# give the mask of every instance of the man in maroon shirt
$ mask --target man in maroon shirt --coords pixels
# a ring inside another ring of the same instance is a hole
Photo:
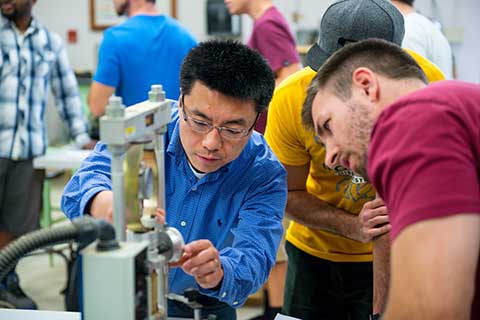
[[[326,165],[331,167],[340,164],[370,179],[388,208],[392,228],[391,281],[387,308],[383,319],[480,319],[478,260],[480,249],[480,86],[457,81],[445,81],[426,86],[425,75],[413,59],[397,46],[378,40],[368,40],[347,46],[333,55],[321,68],[311,84],[302,114],[304,124],[313,129],[326,146]]]

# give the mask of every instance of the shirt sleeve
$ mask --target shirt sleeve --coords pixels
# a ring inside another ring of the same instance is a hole
[[[80,147],[91,141],[89,136],[87,123],[84,117],[83,107],[79,92],[77,80],[69,63],[67,53],[62,41],[57,34],[52,34],[52,41],[56,48],[56,58],[53,64],[51,74],[51,83],[56,102],[57,109],[62,119],[66,121],[72,137],[75,141],[76,145]]]
[[[426,108],[421,102],[399,110],[386,110],[380,117],[373,132],[369,152],[369,173],[375,187],[387,204],[392,228],[391,234],[392,240],[404,229],[410,225],[423,220],[461,213],[478,213],[480,208],[478,175],[475,156],[471,146],[476,144],[466,128],[468,127],[453,109],[443,108]],[[423,104],[432,103],[424,100]]]
[[[299,62],[299,57],[296,51],[295,42],[287,30],[276,22],[267,20],[268,21],[258,24],[255,28],[253,36],[254,38],[253,44],[255,49],[267,60],[272,70],[275,72],[283,67]]]
[[[97,82],[112,87],[117,88],[119,84],[120,80],[120,61],[118,55],[119,50],[116,50],[117,43],[114,34],[109,30],[104,31],[104,37],[100,46],[98,56],[98,62],[97,69],[95,75],[93,79]]]
[[[232,246],[220,250],[220,259],[225,273],[219,290],[200,289],[201,293],[214,297],[234,307],[239,307],[244,304],[249,295],[257,291],[267,279],[271,269],[275,263],[276,255],[283,230],[282,220],[287,198],[286,173],[283,168],[272,175],[272,170],[263,170],[269,172],[270,176],[262,175],[262,183],[252,186],[239,214],[240,219],[237,227],[232,230],[234,238]]]
[[[111,157],[107,150],[107,146],[99,141],[93,151],[84,161],[80,169],[74,175],[67,184],[64,189],[61,200],[61,209],[69,219],[81,216],[85,213],[85,209],[91,198],[101,191],[108,190],[112,190],[111,177]]]

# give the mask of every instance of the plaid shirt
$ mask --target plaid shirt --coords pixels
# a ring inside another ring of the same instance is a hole
[[[90,141],[87,131],[87,126],[83,116],[82,104],[79,94],[77,82],[73,72],[69,64],[66,51],[59,36],[50,32],[34,19],[24,34],[20,33],[14,24],[0,14],[0,157],[17,160],[28,159],[44,154],[47,144],[44,114],[50,85],[53,90],[59,114],[69,127],[71,135],[79,147]]]

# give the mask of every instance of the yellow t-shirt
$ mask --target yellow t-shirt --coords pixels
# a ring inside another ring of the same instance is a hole
[[[370,184],[357,177],[352,177],[350,172],[341,168],[334,170],[328,168],[324,165],[325,155],[325,149],[315,138],[314,134],[303,127],[301,117],[301,111],[308,87],[316,72],[309,67],[305,67],[283,81],[276,89],[268,110],[268,116],[265,137],[271,148],[283,164],[291,166],[302,166],[310,163],[310,168],[306,183],[306,190],[319,199],[335,207],[355,215],[361,211],[364,203],[374,199],[375,191]],[[310,228],[292,220],[287,231],[286,239],[299,249],[311,255],[327,260],[339,262],[363,262],[372,260],[372,243],[365,244],[327,231]],[[417,62],[421,66],[430,82],[444,79],[442,72],[431,62],[410,50],[406,50]]]

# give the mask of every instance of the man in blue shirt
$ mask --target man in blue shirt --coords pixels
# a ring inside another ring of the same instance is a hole
[[[186,243],[180,268],[171,270],[169,282],[170,291],[181,294],[188,288],[196,288],[203,295],[200,301],[205,306],[204,315],[215,313],[218,319],[236,319],[235,308],[241,306],[250,294],[256,291],[265,281],[275,261],[276,252],[282,233],[282,218],[287,196],[286,181],[286,172],[268,146],[262,135],[253,130],[259,115],[268,105],[274,89],[274,76],[268,65],[259,54],[243,45],[232,41],[212,41],[202,43],[191,51],[183,63],[181,73],[181,97],[178,104],[174,106],[173,121],[169,124],[166,136],[165,168],[166,202],[166,222],[181,231]],[[111,158],[104,144],[98,143],[95,150],[67,185],[62,198],[62,209],[70,219],[83,214],[90,214],[95,217],[111,219],[112,201],[110,170]],[[192,310],[175,302],[169,302],[169,316],[193,317]]]
[[[191,48],[196,45],[196,41],[187,29],[182,26],[175,20],[159,13],[155,6],[155,0],[119,0],[113,1],[118,15],[126,15],[130,18],[123,23],[106,30],[99,51],[97,69],[90,90],[88,98],[88,104],[93,115],[100,116],[104,114],[108,99],[114,92],[123,99],[124,104],[128,106],[147,99],[147,93],[152,84],[161,83],[168,99],[177,99],[179,95],[179,75],[182,61]]]

